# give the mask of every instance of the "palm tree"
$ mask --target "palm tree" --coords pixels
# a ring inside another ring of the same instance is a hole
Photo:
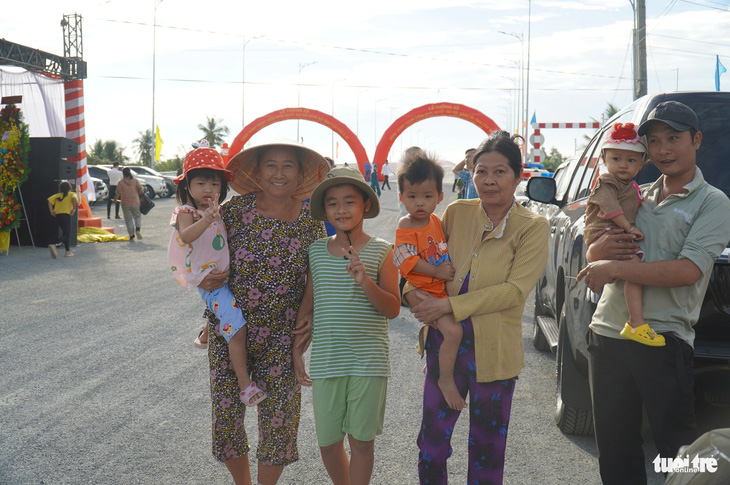
[[[103,162],[104,142],[100,140],[96,140],[90,149],[87,155],[87,159],[89,164],[95,165]]]
[[[601,115],[601,121],[597,120],[591,117],[594,122],[598,122],[602,125],[620,111],[620,107],[610,102],[609,102]],[[593,135],[589,135],[583,134],[584,143],[581,148],[583,148],[588,145]]]
[[[203,138],[207,140],[211,148],[215,148],[224,142],[223,136],[229,134],[229,128],[222,124],[222,120],[216,120],[215,116],[211,117],[206,116],[207,120],[205,125],[199,123],[198,127],[204,134]]]
[[[155,147],[155,140],[151,129],[148,129],[143,132],[139,132],[139,137],[133,140],[137,154],[139,155],[142,163],[147,166],[151,166],[151,163]]]
[[[123,163],[130,159],[124,153],[125,147],[119,146],[118,142],[114,140],[103,141],[98,139],[91,147],[88,155],[89,163],[93,164],[108,163],[116,161]]]
[[[107,160],[112,162],[117,161],[121,163],[129,159],[128,157],[123,154],[125,147],[119,146],[118,142],[114,140],[109,140],[104,142],[103,151],[103,159]]]

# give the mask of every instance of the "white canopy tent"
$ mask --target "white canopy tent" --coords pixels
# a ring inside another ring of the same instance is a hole
[[[42,74],[28,71],[21,68],[6,66],[0,66],[0,95],[4,97],[22,95],[21,109],[24,122],[29,125],[29,136],[34,137],[66,137],[81,140],[79,144],[79,152],[78,169],[84,169],[86,165],[86,157],[84,129],[78,130],[72,133],[67,133],[67,123],[83,121],[83,113],[75,115],[72,119],[67,119],[66,86],[64,80],[51,78]],[[82,170],[83,175],[75,181],[79,186],[86,187],[84,193],[89,201],[96,200],[94,187],[86,170]],[[79,105],[79,100],[74,100],[74,106]]]

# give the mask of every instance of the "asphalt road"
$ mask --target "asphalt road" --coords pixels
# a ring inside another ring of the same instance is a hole
[[[225,467],[215,461],[210,454],[210,413],[207,354],[192,347],[204,306],[197,293],[181,290],[167,270],[166,250],[170,232],[168,223],[175,199],[154,200],[158,205],[143,220],[143,241],[79,244],[74,258],[51,259],[47,248],[11,247],[9,255],[0,258],[0,484],[232,484]],[[563,435],[552,422],[555,397],[555,367],[553,354],[537,352],[530,343],[533,302],[531,297],[522,316],[526,366],[516,386],[505,467],[507,484],[599,484],[594,438]],[[390,323],[392,377],[390,381],[384,434],[377,438],[373,484],[417,484],[417,446],[423,377],[421,361],[415,351],[418,324],[406,309]],[[322,484],[329,483],[316,446],[310,390],[304,390],[299,441],[300,461],[284,470],[281,484]],[[381,217],[366,221],[366,231],[392,241],[397,211],[394,182],[392,191],[383,192]],[[461,418],[453,435],[454,456],[450,459],[450,483],[466,483],[467,418]],[[257,434],[253,414],[245,418],[254,446]],[[125,234],[122,222],[111,220],[119,233]],[[447,185],[445,203],[455,199]],[[647,456],[652,459],[657,452],[648,444]],[[663,483],[662,477],[652,476],[650,483]]]

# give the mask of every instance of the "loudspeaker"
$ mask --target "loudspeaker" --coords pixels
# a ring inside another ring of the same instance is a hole
[[[30,171],[27,181],[21,185],[21,191],[29,226],[36,246],[46,246],[57,241],[60,233],[55,219],[49,212],[47,198],[58,192],[59,181],[70,179],[73,190],[76,176],[77,164],[66,159],[78,156],[78,143],[71,139],[57,137],[53,138],[38,138],[30,137],[29,165]],[[27,230],[21,225],[18,231],[21,241],[13,241],[14,230],[11,235],[11,243],[22,245],[31,245],[31,240]],[[77,244],[76,236],[78,211],[72,218],[70,244],[74,246]]]
[[[76,179],[76,163],[66,160],[69,158],[74,158],[78,156],[78,143],[72,139],[64,138],[30,138],[30,143],[29,164],[32,171],[30,177],[37,179],[55,180],[72,179]]]

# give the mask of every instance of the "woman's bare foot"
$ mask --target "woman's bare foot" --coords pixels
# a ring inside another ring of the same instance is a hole
[[[459,392],[453,379],[448,379],[443,376],[439,378],[438,383],[440,389],[449,407],[454,410],[462,410],[466,408],[467,404]]]

